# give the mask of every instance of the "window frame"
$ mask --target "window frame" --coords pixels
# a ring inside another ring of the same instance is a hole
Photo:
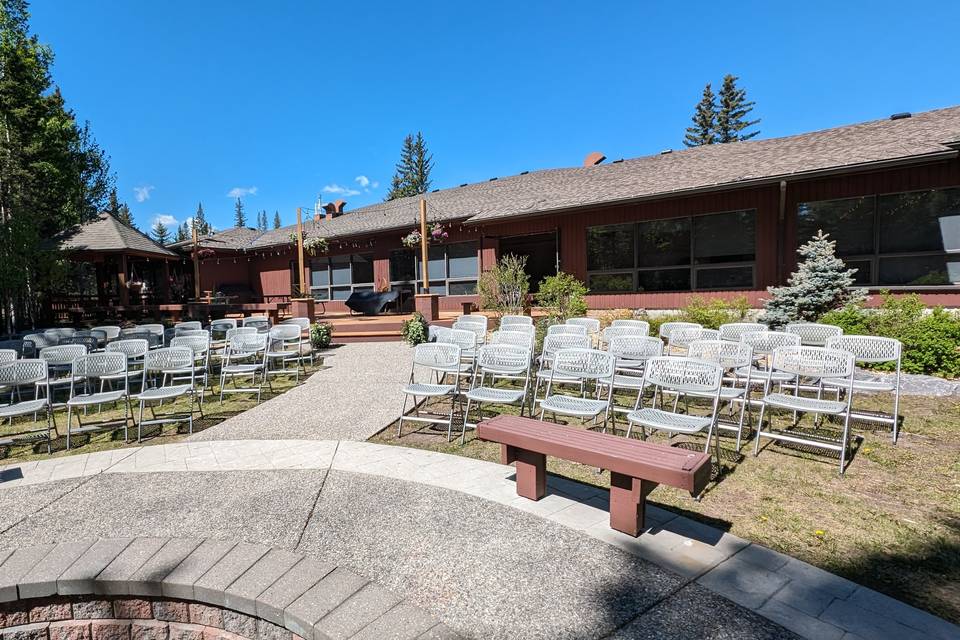
[[[598,275],[632,276],[632,288],[628,291],[603,291],[590,288],[590,293],[614,295],[618,294],[639,293],[649,294],[706,291],[747,291],[756,289],[756,265],[757,247],[756,228],[754,233],[753,248],[754,259],[750,261],[741,261],[697,264],[694,227],[695,219],[707,216],[743,213],[752,213],[755,224],[758,216],[757,208],[743,208],[708,213],[643,220],[590,226],[586,227],[586,235],[593,228],[630,225],[633,230],[633,267],[607,270],[587,270],[587,283],[589,288],[591,276]],[[639,265],[639,225],[646,223],[682,219],[689,219],[689,262],[685,264],[644,267]],[[676,289],[652,291],[638,291],[639,277],[640,272],[673,271],[686,269],[689,273],[690,287],[686,289]],[[698,276],[700,271],[711,271],[749,267],[751,271],[751,285],[742,287],[722,288],[698,288]]]
[[[333,298],[334,290],[341,291],[349,289],[348,297],[355,291],[371,291],[375,290],[375,269],[372,269],[374,281],[368,282],[354,282],[354,257],[363,257],[367,259],[372,267],[375,259],[373,252],[369,253],[360,253],[340,254],[318,258],[312,258],[309,262],[309,284],[310,296],[317,300],[325,302],[341,302],[346,299]],[[346,257],[349,266],[350,284],[333,284],[332,259]],[[327,276],[327,285],[313,285],[313,275],[320,265],[325,265]],[[317,293],[323,290],[327,293],[325,298],[318,298]]]
[[[949,190],[960,190],[960,185],[899,191],[879,192],[830,199],[797,202],[796,207],[795,234],[797,248],[802,242],[799,236],[799,208],[803,205],[808,205],[817,203],[859,199],[870,199],[873,203],[873,252],[865,254],[838,255],[845,263],[858,262],[867,262],[870,266],[870,282],[856,285],[857,286],[873,290],[910,291],[927,291],[947,288],[952,289],[960,289],[960,284],[904,285],[892,285],[879,283],[880,263],[882,259],[937,257],[948,257],[955,256],[960,260],[960,248],[952,250],[889,252],[880,252],[880,238],[881,232],[879,199],[885,196],[897,196],[915,193]]]
[[[479,258],[480,244],[478,240],[467,240],[458,242],[447,242],[430,246],[443,249],[444,278],[431,277],[430,284],[434,288],[443,287],[444,293],[440,294],[445,297],[470,296],[476,295],[476,288],[480,275],[480,262]],[[476,262],[476,275],[469,277],[450,277],[450,262],[449,247],[464,244],[473,245],[474,251],[473,255]],[[391,269],[389,282],[392,290],[398,287],[414,287],[417,293],[425,293],[422,283],[421,258],[419,251],[415,249],[393,249],[390,258],[397,252],[411,252],[414,265],[414,280],[406,279],[395,280]],[[451,283],[474,283],[474,293],[454,294],[449,293]]]

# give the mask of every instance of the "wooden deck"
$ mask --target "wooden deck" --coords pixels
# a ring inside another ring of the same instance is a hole
[[[403,322],[411,318],[413,314],[394,314],[390,313],[376,316],[370,316],[352,315],[340,312],[331,312],[321,315],[317,314],[316,321],[329,323],[333,325],[333,342],[340,343],[374,341],[398,341],[402,339],[400,333]],[[439,321],[435,323],[444,326],[451,326],[460,313],[453,311],[441,311]]]

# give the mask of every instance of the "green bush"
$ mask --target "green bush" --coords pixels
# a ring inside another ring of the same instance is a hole
[[[938,306],[926,314],[924,305],[918,294],[895,296],[884,291],[882,304],[876,309],[865,309],[860,306],[850,306],[823,315],[819,321],[843,327],[845,334],[864,335],[874,335],[899,339],[903,345],[902,370],[907,373],[924,374],[952,378],[960,376],[960,318]],[[883,370],[891,370],[893,366],[884,364],[874,367]]]
[[[310,326],[309,336],[311,345],[315,349],[322,349],[327,348],[331,344],[333,332],[333,326],[329,323],[315,323]]]
[[[419,312],[414,312],[413,316],[408,320],[404,321],[401,329],[401,333],[404,341],[413,346],[426,342],[428,340],[429,332],[428,324],[423,315]]]
[[[494,267],[481,274],[477,287],[480,308],[495,311],[499,317],[512,314],[521,314],[527,302],[527,296],[529,289],[529,277],[525,270],[527,260],[526,256],[519,257],[512,254],[507,254],[500,258]]]
[[[587,287],[572,275],[560,271],[557,275],[544,278],[539,285],[539,290],[536,296],[536,304],[545,309],[554,322],[565,322],[568,318],[583,316],[587,311],[585,296],[588,292]]]
[[[708,329],[718,329],[720,325],[735,322],[740,322],[744,320],[750,310],[750,304],[745,296],[739,296],[729,301],[721,298],[705,298],[698,296],[692,296],[680,315],[684,321],[697,323]]]

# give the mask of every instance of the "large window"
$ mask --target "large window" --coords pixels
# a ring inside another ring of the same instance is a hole
[[[428,249],[429,292],[444,295],[475,295],[478,275],[478,242],[466,242],[463,243],[431,245]],[[421,261],[419,251],[408,249],[391,251],[390,262],[390,279],[392,288],[397,289],[411,288],[415,286],[422,289],[418,282],[421,277]]]
[[[835,200],[802,203],[798,205],[798,243],[804,243],[821,229],[836,242],[837,253],[850,267],[858,270],[854,277],[858,284],[870,286],[939,286],[960,284],[960,188],[865,196]]]
[[[312,296],[319,300],[346,300],[353,291],[373,290],[374,284],[373,258],[371,254],[356,254],[350,255],[333,256],[326,258],[313,259],[310,264],[310,286]]]
[[[722,289],[748,289],[754,287],[755,237],[756,214],[752,209],[725,213],[587,228],[587,256],[588,286],[592,292],[676,291]]]

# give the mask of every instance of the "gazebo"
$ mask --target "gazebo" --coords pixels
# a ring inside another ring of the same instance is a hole
[[[148,305],[167,304],[171,303],[171,277],[170,262],[181,262],[181,256],[160,245],[140,231],[124,224],[108,213],[100,213],[95,220],[73,227],[53,238],[60,250],[68,253],[73,260],[93,264],[95,268],[97,304],[102,307],[114,306],[125,307],[131,304]]]

